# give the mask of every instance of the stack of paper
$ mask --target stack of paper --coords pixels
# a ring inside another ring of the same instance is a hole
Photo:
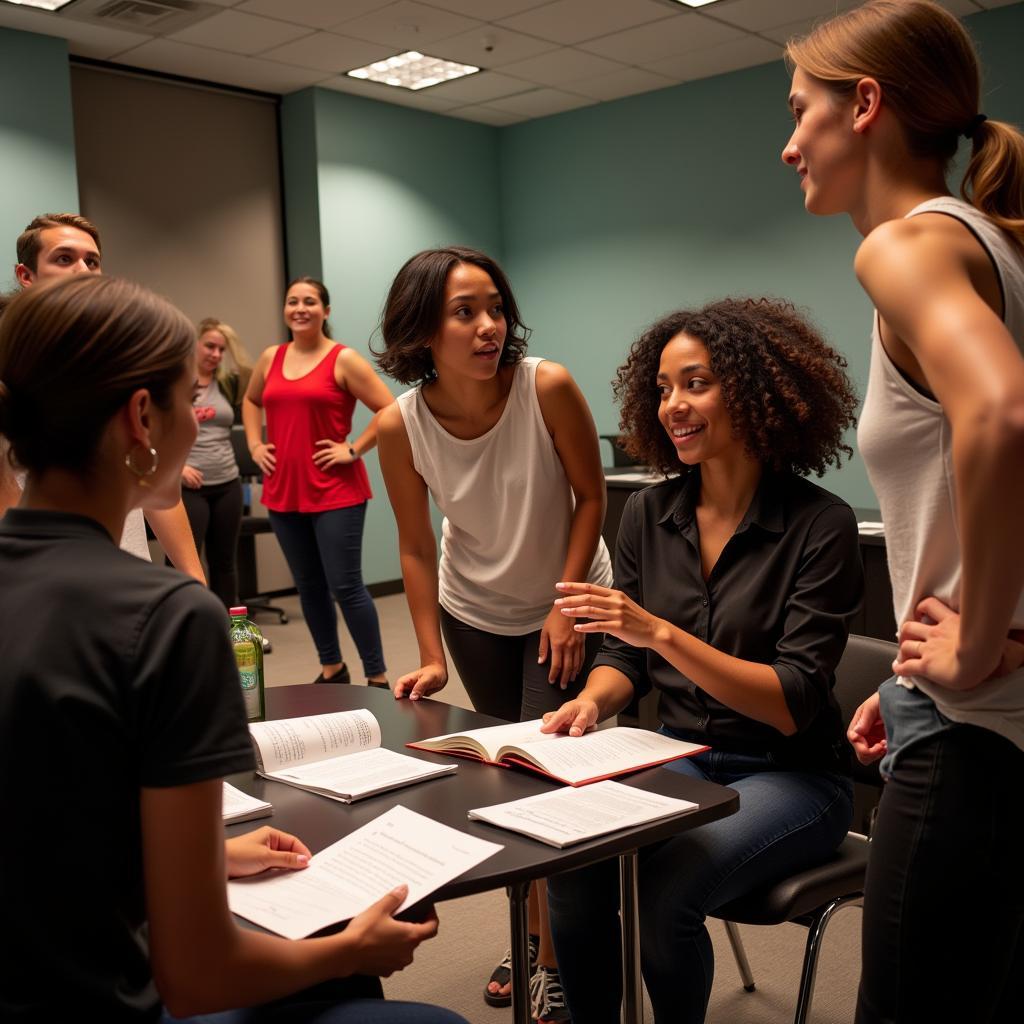
[[[243,822],[269,816],[273,813],[273,808],[270,803],[251,796],[224,782],[223,787],[223,819],[225,824]]]

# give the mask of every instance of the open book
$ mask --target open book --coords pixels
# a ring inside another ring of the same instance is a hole
[[[493,764],[525,767],[572,786],[580,786],[661,764],[704,751],[707,747],[675,739],[643,729],[620,727],[592,731],[580,737],[571,737],[566,734],[544,734],[540,732],[541,719],[444,735],[407,745],[422,749],[481,760]]]
[[[398,913],[502,849],[501,845],[480,839],[398,806],[313,856],[307,869],[295,871],[269,871],[253,877],[232,880],[227,883],[228,903],[234,913],[273,932],[294,939],[303,938],[330,925],[349,920],[404,882],[410,891]]]
[[[350,711],[250,724],[250,730],[256,753],[258,775],[346,803],[455,771],[456,764],[435,764],[382,748],[379,723],[368,709]]]
[[[222,810],[223,822],[227,824],[243,822],[269,816],[273,813],[272,804],[249,795],[224,781],[223,786]]]
[[[560,848],[641,824],[687,813],[697,809],[698,804],[637,789],[606,780],[584,788],[560,789],[517,800],[468,811],[469,818],[522,834]]]

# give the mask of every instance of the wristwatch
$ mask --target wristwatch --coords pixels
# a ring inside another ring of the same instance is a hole
[[[348,451],[350,456],[352,460],[356,460],[360,458],[359,454],[355,450],[354,446],[348,445]]]

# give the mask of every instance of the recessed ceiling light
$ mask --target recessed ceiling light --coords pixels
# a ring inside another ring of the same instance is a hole
[[[46,11],[55,11],[60,9],[67,5],[72,0],[0,0],[1,2],[40,9]]]
[[[693,8],[705,6],[712,3],[718,2],[718,0],[676,0],[674,1]]]
[[[373,81],[395,87],[413,90],[419,90],[479,72],[481,68],[421,54],[417,51],[408,51],[347,72],[348,77]]]

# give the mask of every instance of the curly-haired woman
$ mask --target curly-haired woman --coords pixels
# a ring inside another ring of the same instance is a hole
[[[576,577],[600,584],[611,583],[611,565],[601,535],[606,500],[596,430],[582,394],[564,366],[525,355],[527,333],[505,274],[494,260],[477,250],[455,247],[420,252],[401,268],[388,295],[381,327],[385,348],[377,360],[384,371],[403,383],[418,385],[381,413],[379,420],[380,463],[397,520],[403,579],[420,651],[421,667],[397,680],[395,695],[416,699],[439,690],[448,680],[441,630],[475,709],[511,721],[535,719],[559,706],[567,690],[577,692],[600,642],[575,632],[551,604],[557,580]],[[541,936],[533,987],[534,1017],[542,1021],[567,1021],[543,917],[544,901],[531,899],[531,931]],[[491,1006],[510,1003],[510,965],[507,956],[490,978],[483,997]],[[444,514],[440,567],[428,511],[428,490]]]
[[[713,949],[703,919],[717,908],[762,884],[825,859],[841,842],[853,814],[843,724],[832,690],[835,670],[863,590],[855,517],[846,503],[800,476],[840,462],[856,402],[842,359],[790,306],[778,302],[726,299],[697,310],[672,313],[649,328],[634,345],[614,384],[630,453],[674,478],[632,495],[623,514],[615,558],[616,589],[565,581],[557,606],[581,634],[607,634],[582,693],[546,718],[545,731],[579,735],[654,686],[660,693],[659,712],[665,734],[709,744],[712,751],[667,766],[672,770],[731,786],[742,795],[739,813],[640,852],[639,885],[642,967],[657,1022],[703,1022],[713,975]],[[556,950],[573,1024],[617,1023],[621,998],[617,868],[612,861],[549,879],[549,903]]]

